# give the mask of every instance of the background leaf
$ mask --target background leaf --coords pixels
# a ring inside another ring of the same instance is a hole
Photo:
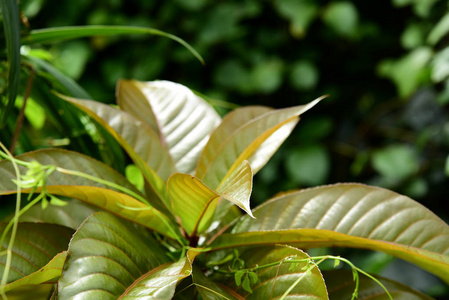
[[[352,271],[348,270],[339,270],[335,271],[327,271],[323,273],[328,290],[330,300],[337,299],[350,299],[355,289],[355,283],[353,279]],[[430,300],[432,298],[398,282],[393,280],[376,276],[377,279],[386,287],[388,291],[395,300]],[[359,273],[360,283],[357,300],[373,300],[388,299],[388,296],[381,286],[371,279],[364,275]]]
[[[143,228],[137,227],[131,223],[104,212],[100,212],[91,216],[78,230],[70,242],[68,257],[58,287],[58,294],[59,298],[80,297],[93,297],[107,299],[114,299],[121,295],[143,275],[163,264],[169,262],[164,250]]]

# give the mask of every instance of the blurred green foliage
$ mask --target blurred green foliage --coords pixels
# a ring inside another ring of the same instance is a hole
[[[27,49],[37,57],[47,60],[64,74],[77,81],[95,100],[113,104],[116,81],[121,78],[144,80],[164,79],[181,83],[210,97],[241,105],[260,104],[279,108],[304,103],[324,94],[331,95],[311,113],[306,115],[290,139],[255,179],[254,204],[260,203],[277,191],[337,182],[357,181],[383,186],[408,195],[419,201],[449,221],[449,203],[446,199],[449,173],[449,125],[448,114],[449,92],[449,13],[447,1],[429,0],[358,1],[316,0],[236,0],[222,1],[200,0],[133,1],[115,0],[86,1],[20,0],[20,8],[30,25],[23,24],[23,30],[72,25],[127,25],[152,27],[177,35],[189,43],[205,58],[206,66],[202,65],[184,48],[166,38],[138,36],[126,37],[99,37],[76,40]],[[97,134],[87,119],[71,133],[61,129],[61,124],[70,124],[68,119],[77,117],[63,108],[46,89],[42,88],[41,79],[36,79],[26,115],[27,119],[16,153],[38,148],[62,145],[100,158],[123,172],[127,161],[102,138],[91,138]],[[10,118],[7,129],[0,133],[1,140],[8,140],[12,135],[14,124]],[[32,98],[49,98],[48,107]],[[0,90],[4,89],[5,79],[0,76]],[[21,89],[23,94],[27,77],[23,77]],[[218,109],[223,115],[227,110],[222,107]],[[4,64],[0,64],[0,71],[6,70]],[[29,141],[24,134],[34,137]],[[127,171],[132,178],[132,168]]]

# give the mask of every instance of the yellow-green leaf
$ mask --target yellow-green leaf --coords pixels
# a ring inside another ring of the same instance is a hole
[[[6,292],[23,286],[30,285],[35,285],[47,282],[48,281],[56,279],[61,275],[63,266],[67,255],[67,251],[64,251],[54,256],[45,266],[44,266],[38,270],[22,278],[8,284],[4,285],[4,292]]]
[[[219,199],[222,198],[236,205],[253,217],[251,211],[249,202],[252,189],[252,174],[250,166],[247,161],[243,161],[241,165],[231,174],[220,188],[216,191],[210,188],[197,178],[191,175],[178,173],[174,174],[168,181],[168,191],[172,204],[173,211],[180,219],[183,227],[189,235],[203,232],[211,225]]]

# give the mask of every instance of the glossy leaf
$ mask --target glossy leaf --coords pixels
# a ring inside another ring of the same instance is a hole
[[[80,100],[64,97],[67,100],[73,103],[90,116],[108,131],[119,143],[125,150],[134,162],[137,167],[141,170],[144,177],[151,186],[157,197],[167,205],[167,198],[164,181],[168,176],[174,172],[173,164],[166,150],[155,133],[148,127],[125,112],[122,112],[107,105],[88,100]],[[163,209],[163,205],[153,201],[152,204],[159,209]]]
[[[43,281],[53,279],[59,275],[62,270],[52,270],[52,268],[62,268],[61,260],[55,260],[49,267],[44,268],[56,255],[67,249],[70,239],[74,233],[73,229],[54,224],[38,223],[26,223],[19,223],[19,224],[12,251],[12,260],[7,283],[10,283],[25,278],[31,274],[38,271],[42,273],[42,277],[34,274],[31,280],[39,281],[39,277]],[[0,274],[3,274],[6,260],[6,254],[0,257]],[[4,251],[8,244],[11,231],[10,229],[4,241],[0,251]],[[7,223],[0,223],[0,232],[4,232]],[[11,285],[11,288],[19,286],[22,284]],[[23,280],[26,281],[31,279],[29,278]]]
[[[176,171],[172,160],[166,148],[161,142],[156,133],[144,123],[136,119],[131,115],[125,112],[104,104],[95,101],[87,100],[79,100],[71,98],[64,98],[75,104],[85,112],[91,116],[108,130],[117,139],[120,144],[128,153],[132,158],[137,160],[134,153],[138,154],[145,163],[149,166],[165,181],[172,174]],[[118,139],[117,135],[122,137]]]
[[[195,252],[195,249],[190,249],[187,254],[186,257],[182,258],[177,262],[165,264],[149,272],[137,281],[123,294],[121,299],[139,299],[149,297],[149,299],[172,299],[178,282],[184,278],[191,275],[192,271],[192,263],[194,259],[200,252]]]
[[[66,206],[60,206],[50,205],[43,210],[41,205],[36,205],[32,207],[22,215],[19,220],[21,222],[33,222],[57,224],[71,228],[75,230],[80,226],[83,221],[93,213],[99,209],[85,203],[75,200],[68,199],[64,201],[68,204]]]
[[[66,169],[66,170],[79,171],[113,183],[128,189],[136,193],[139,193],[135,187],[122,175],[108,166],[98,161],[79,153],[65,150],[55,149],[46,149],[30,152],[17,156],[17,159],[28,162],[37,161],[43,165],[52,165]],[[77,176],[68,175],[57,172],[53,172],[49,177],[47,183],[48,186],[55,185],[65,185],[88,186],[108,188],[106,186],[97,182]],[[11,180],[15,178],[15,173],[12,165],[8,160],[0,161],[0,194],[16,193],[16,184]],[[21,173],[24,175],[26,171],[25,167],[20,167]]]
[[[363,248],[382,251],[411,262],[449,282],[449,226],[426,208],[409,198],[384,189],[358,184],[340,184],[338,185],[326,186],[284,194],[265,203],[253,211],[256,221],[244,215],[232,229],[232,233],[221,236],[211,245],[215,248],[232,247],[245,245],[283,243],[295,245],[303,248],[337,246]]]
[[[234,277],[227,280],[227,284],[247,299],[279,299],[291,286],[295,286],[287,295],[286,299],[293,297],[300,299],[309,297],[312,299],[328,299],[326,287],[324,280],[317,265],[310,265],[309,256],[301,250],[286,246],[274,246],[272,247],[267,247],[249,248],[238,256],[245,261],[245,268],[250,268],[278,262],[280,263],[270,267],[259,269],[254,271],[257,275],[258,279],[256,283],[251,282],[252,293],[245,291],[243,287],[235,287]],[[288,258],[305,261],[292,263],[288,262]]]
[[[110,212],[154,230],[164,235],[175,238],[177,234],[177,228],[173,222],[165,215],[156,209],[145,204],[128,195],[111,190],[96,187],[82,186],[63,186],[47,186],[47,191],[51,194],[74,198],[93,205]],[[27,190],[22,191],[27,193]]]
[[[64,40],[96,36],[114,36],[126,34],[126,35],[137,34],[147,34],[163,36],[173,40],[179,43],[185,47],[199,60],[204,63],[202,57],[187,43],[183,40],[175,36],[156,29],[150,28],[127,26],[94,26],[96,25],[88,26],[71,26],[41,29],[33,30],[27,37],[22,40],[23,44],[50,43]]]
[[[214,188],[218,187],[223,181],[228,172],[232,173],[244,160],[248,160],[254,173],[258,172],[274,153],[291,132],[298,121],[298,116],[309,109],[321,100],[318,99],[306,105],[283,109],[267,111],[265,108],[256,107],[254,112],[247,108],[243,112],[233,113],[225,119],[217,130],[213,132],[209,141],[201,155],[196,171],[196,176],[210,186]]]
[[[150,82],[128,81],[122,80],[118,86],[118,102],[121,107],[133,114],[153,127],[157,124],[161,135],[162,142],[167,144],[169,150],[179,172],[186,173],[192,172],[196,165],[200,154],[207,142],[210,134],[218,125],[221,119],[215,111],[207,102],[196,95],[189,89],[182,85],[167,81],[154,81]],[[141,112],[135,112],[141,108]],[[137,93],[136,88],[141,92]],[[141,103],[146,100],[146,104]],[[153,120],[155,115],[157,120]]]
[[[333,300],[342,299],[351,299],[353,293],[355,288],[355,284],[351,270],[338,270],[336,271],[328,271],[323,273],[329,294],[329,299]],[[432,298],[400,283],[389,279],[375,276],[383,284],[390,294],[395,300],[431,300]],[[387,294],[383,288],[371,278],[359,273],[360,284],[358,290],[358,300],[380,300],[389,299]]]
[[[30,285],[35,285],[48,282],[59,278],[62,272],[62,269],[67,255],[67,251],[64,251],[54,256],[45,266],[44,266],[38,270],[22,278],[10,283],[5,285],[4,290],[6,292],[22,287]]]
[[[8,72],[7,97],[3,95],[0,95],[0,101],[1,105],[0,114],[0,128],[4,126],[5,119],[10,111],[14,106],[19,87],[21,58],[20,55],[20,21],[18,3],[14,0],[0,0],[0,6],[2,14],[2,18],[6,44],[6,48]]]
[[[169,196],[171,201],[173,211],[175,215],[179,217],[183,228],[189,236],[202,232],[207,229],[210,224],[211,223],[214,211],[213,209],[208,209],[209,206],[215,207],[220,196],[217,192],[209,188],[193,175],[177,173],[170,177],[167,184]],[[199,225],[201,221],[202,226]]]
[[[104,299],[115,299],[127,292],[129,288],[160,266],[170,262],[165,254],[165,250],[152,237],[146,230],[131,223],[104,212],[100,212],[93,215],[83,223],[71,240],[69,247],[69,251],[64,270],[58,284],[58,297],[62,299],[75,298]]]
[[[187,174],[177,173],[171,176],[167,184],[172,206],[174,212],[180,219],[184,229],[190,235],[203,232],[210,226],[219,199],[223,198],[236,205],[252,216],[249,203],[252,187],[252,173],[248,162],[244,161],[234,173],[230,175],[221,188],[216,191],[211,189],[194,176]]]

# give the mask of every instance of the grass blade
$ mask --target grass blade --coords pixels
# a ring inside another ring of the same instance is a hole
[[[19,86],[20,72],[20,22],[17,1],[13,0],[0,0],[0,6],[3,13],[3,22],[5,34],[8,62],[8,79],[7,96],[1,96],[0,128],[3,127],[6,117],[14,105],[15,99],[17,95]]]

